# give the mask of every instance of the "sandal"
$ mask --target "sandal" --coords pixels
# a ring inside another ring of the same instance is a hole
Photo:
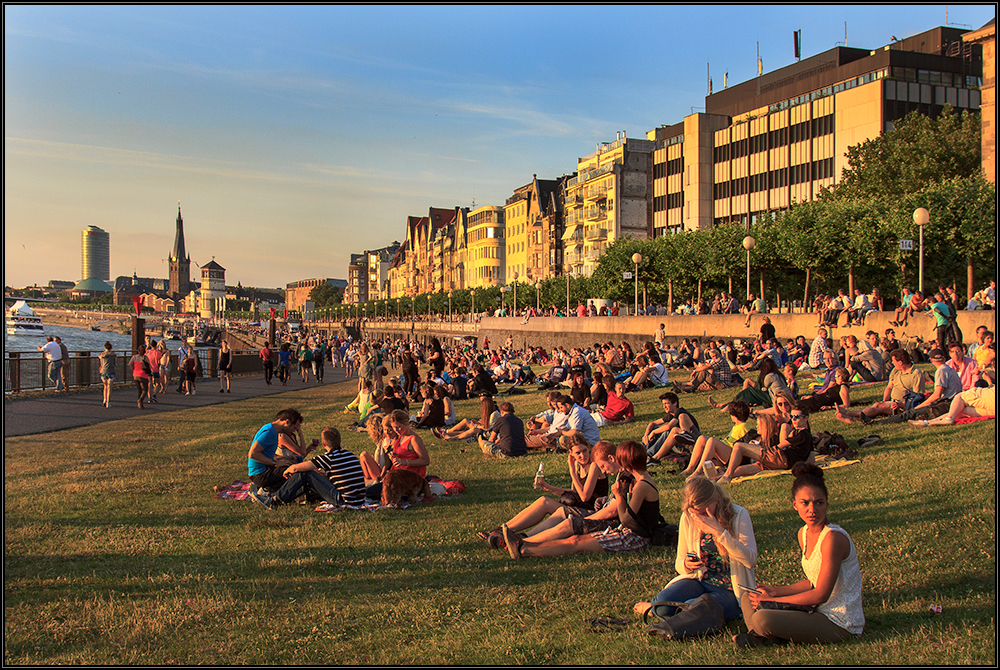
[[[860,448],[865,448],[881,444],[883,444],[882,438],[878,435],[870,435],[866,437],[859,439],[857,443]]]
[[[477,533],[477,537],[484,540],[488,540],[490,536],[496,536],[502,534],[502,529],[500,526],[489,531],[482,531]]]
[[[503,550],[507,548],[507,544],[503,537],[496,535],[491,534],[486,538],[489,545],[492,549]]]
[[[503,538],[506,544],[507,549],[511,558],[516,560],[521,558],[521,548],[522,542],[517,535],[505,524],[502,527]]]

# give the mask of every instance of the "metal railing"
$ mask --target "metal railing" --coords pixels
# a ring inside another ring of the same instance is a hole
[[[48,378],[48,364],[42,355],[31,352],[7,352],[4,362],[4,394],[55,389],[57,385]],[[100,358],[89,352],[70,352],[70,357],[64,361],[65,379],[69,388],[101,387],[100,370]],[[239,352],[233,351],[232,357],[233,375],[256,374],[263,370],[257,351]],[[219,348],[196,349],[203,377],[218,378]],[[116,384],[133,382],[132,370],[128,363],[132,353],[116,351]],[[178,373],[178,357],[176,353],[171,353],[170,378],[176,381]],[[277,352],[272,354],[273,361],[277,364]]]

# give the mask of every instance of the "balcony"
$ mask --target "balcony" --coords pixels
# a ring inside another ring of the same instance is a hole
[[[603,200],[607,198],[608,188],[607,184],[600,184],[602,185],[589,186],[584,189],[584,199],[590,201]]]
[[[605,227],[598,226],[594,227],[588,227],[585,232],[584,237],[587,241],[603,240],[607,239],[608,233],[607,229]]]
[[[589,205],[583,211],[583,218],[586,220],[598,220],[605,219],[607,215],[607,206],[603,206]]]
[[[588,261],[596,261],[602,256],[604,252],[604,248],[593,248],[591,249],[587,249],[583,254],[584,259]]]

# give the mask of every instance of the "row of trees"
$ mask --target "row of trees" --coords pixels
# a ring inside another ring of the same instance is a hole
[[[625,273],[634,272],[633,254],[639,253],[640,300],[675,307],[680,300],[710,297],[724,290],[746,299],[747,256],[742,240],[749,235],[756,241],[750,256],[753,292],[762,291],[768,300],[800,300],[807,304],[817,293],[878,289],[883,298],[897,297],[902,286],[917,288],[920,232],[912,217],[918,207],[930,211],[930,221],[924,228],[924,288],[931,291],[941,284],[965,288],[970,296],[977,288],[975,274],[978,268],[982,285],[996,274],[996,186],[982,177],[979,114],[956,114],[948,105],[936,120],[916,112],[897,122],[893,129],[848,150],[847,166],[835,188],[823,190],[816,200],[794,204],[784,212],[760,214],[751,226],[727,225],[652,239],[620,239],[608,247],[591,278],[554,277],[534,285],[519,283],[516,292],[518,309],[536,305],[565,308],[593,296],[632,305],[635,284]],[[368,303],[350,314],[394,316],[482,312],[513,303],[515,291],[502,292],[503,287],[452,291],[450,306],[446,292]],[[902,240],[913,240],[912,250],[903,250]]]

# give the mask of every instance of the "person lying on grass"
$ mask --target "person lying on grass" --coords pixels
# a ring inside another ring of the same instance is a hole
[[[750,515],[745,509],[733,503],[725,489],[701,476],[688,480],[681,492],[682,508],[675,565],[678,576],[671,580],[652,601],[690,602],[707,592],[722,606],[727,622],[742,617],[739,600],[744,590],[756,587],[754,568],[757,558],[757,547]],[[676,608],[664,606],[653,612],[662,618],[676,614]],[[651,602],[639,602],[634,607],[635,613],[641,616],[651,609]]]
[[[464,419],[449,428],[432,428],[432,432],[436,437],[445,441],[460,440],[478,437],[481,433],[488,432],[500,415],[492,396],[485,394],[481,396],[480,417],[478,421],[474,419]]]
[[[660,518],[658,490],[646,469],[647,454],[640,443],[631,440],[621,443],[616,449],[614,463],[606,457],[595,457],[599,467],[607,474],[620,467],[624,472],[620,474],[612,489],[614,505],[609,505],[612,514],[616,514],[620,526],[605,531],[544,541],[520,539],[509,527],[503,525],[502,530],[509,554],[513,559],[541,556],[559,556],[574,553],[608,553],[647,550],[651,544],[652,529],[656,526]],[[603,518],[611,518],[610,513]]]
[[[865,623],[862,607],[862,579],[857,551],[849,535],[840,527],[830,523],[827,517],[829,497],[822,470],[814,464],[799,463],[793,467],[792,504],[804,523],[798,534],[801,562],[806,579],[790,585],[776,586],[758,583],[755,591],[745,591],[739,598],[748,632],[734,636],[733,641],[739,648],[758,647],[793,641],[798,644],[838,642],[862,635]],[[768,602],[816,608],[812,611],[770,609]]]
[[[311,492],[326,502],[335,505],[363,505],[365,501],[365,478],[358,457],[341,447],[341,434],[335,427],[327,427],[322,432],[322,443],[327,452],[309,460],[289,466],[284,472],[285,481],[273,496],[259,490],[251,490],[250,495],[255,502],[270,510],[279,505],[288,504],[304,493]]]
[[[541,479],[535,479],[534,488],[559,496],[558,499],[543,495],[505,524],[511,530],[519,533],[534,526],[533,531],[524,535],[528,537],[554,527],[569,517],[587,517],[595,512],[595,503],[601,498],[606,498],[609,492],[608,477],[595,462],[593,454],[597,451],[597,446],[593,449],[580,434],[570,438],[570,447],[567,459],[571,480],[571,488],[557,487]],[[479,538],[486,540],[491,547],[498,549],[506,549],[501,526],[491,531],[478,533]],[[608,442],[600,442],[602,455],[608,455],[615,448]]]
[[[913,420],[909,423],[914,426],[923,427],[942,425],[952,425],[959,419],[966,416],[974,417],[983,416],[995,416],[995,397],[996,386],[992,384],[993,377],[987,373],[983,375],[992,385],[986,387],[974,387],[957,395],[953,398],[948,413],[931,420]]]

